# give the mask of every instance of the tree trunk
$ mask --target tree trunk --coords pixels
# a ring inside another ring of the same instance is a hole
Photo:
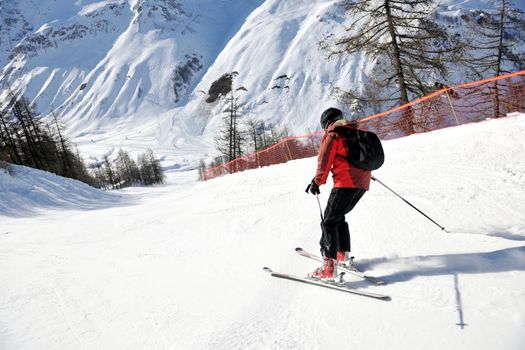
[[[408,96],[403,69],[402,70],[401,56],[397,40],[397,34],[396,36],[389,0],[385,0],[385,9],[388,23],[388,27],[391,40],[394,67],[396,71],[396,74],[398,82],[398,86],[400,94],[400,100],[401,104],[405,104],[409,102],[408,100]]]
[[[498,52],[497,56],[495,76],[499,76],[501,73],[501,67],[503,51],[503,43],[505,28],[505,15],[506,5],[507,5],[505,0],[503,0],[501,4],[500,15],[499,31],[498,46]],[[498,118],[500,115],[500,102],[498,82],[497,79],[494,83],[494,95],[495,93],[494,102],[494,118]]]

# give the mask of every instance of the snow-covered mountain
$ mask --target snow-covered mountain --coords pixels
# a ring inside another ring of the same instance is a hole
[[[95,156],[110,152],[119,147],[140,151],[151,146],[165,161],[164,165],[180,168],[192,167],[197,159],[214,152],[213,139],[221,122],[224,101],[210,98],[210,88],[222,75],[234,73],[234,86],[246,88],[240,94],[249,118],[286,125],[296,134],[318,129],[318,113],[330,105],[337,104],[332,93],[334,86],[342,88],[359,87],[373,68],[374,61],[364,55],[328,60],[317,44],[328,36],[344,32],[345,23],[341,0],[79,0],[0,0],[0,80],[31,99],[44,116],[54,109],[67,125],[69,135],[84,153]],[[440,9],[444,15],[459,18],[464,11],[492,6],[489,1],[448,0],[441,3]]]

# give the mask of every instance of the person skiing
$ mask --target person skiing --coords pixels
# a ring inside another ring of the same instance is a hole
[[[371,177],[371,171],[353,166],[347,159],[349,149],[345,148],[344,133],[340,132],[341,128],[357,129],[357,123],[344,120],[342,111],[336,108],[329,108],[322,113],[320,121],[325,133],[322,137],[318,156],[317,169],[315,176],[307,187],[306,192],[315,195],[320,195],[319,186],[325,184],[329,173],[332,173],[334,184],[330,194],[321,224],[321,237],[320,242],[323,265],[308,275],[311,277],[332,280],[337,276],[336,262],[352,268],[352,261],[349,255],[350,249],[350,234],[348,224],[345,220],[345,215],[351,211],[369,188]]]

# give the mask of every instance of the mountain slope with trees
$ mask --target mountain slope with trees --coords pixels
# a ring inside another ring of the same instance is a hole
[[[55,114],[66,126],[64,132],[79,148],[100,160],[108,153],[115,158],[120,147],[136,155],[149,148],[161,156],[166,167],[181,169],[195,168],[202,157],[209,161],[219,154],[215,141],[222,124],[232,81],[246,89],[238,96],[245,112],[242,118],[248,124],[289,130],[293,135],[318,130],[319,113],[329,106],[336,105],[356,118],[381,111],[432,91],[435,83],[451,85],[523,68],[524,36],[520,28],[525,5],[511,1],[449,0],[438,2],[381,0],[374,20],[365,22],[376,27],[361,26],[373,1],[352,2],[335,0],[252,0],[239,2],[231,0],[195,2],[187,0],[88,0],[74,3],[64,0],[22,0],[17,2],[2,1],[0,35],[0,96],[5,99],[7,83],[18,96],[25,96],[50,122]],[[344,38],[364,30],[377,37],[381,47],[343,48]],[[256,148],[254,143],[245,152]]]

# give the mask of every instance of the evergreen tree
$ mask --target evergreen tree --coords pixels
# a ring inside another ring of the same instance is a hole
[[[107,182],[110,188],[118,188],[119,183],[118,182],[118,177],[114,170],[108,155],[103,156],[103,162],[104,178],[107,179]]]
[[[75,151],[70,150],[68,151],[72,168],[71,177],[95,187],[96,187],[96,179],[92,176],[80,154],[79,150],[75,147]]]
[[[165,179],[165,176],[162,169],[159,158],[157,159],[152,150],[148,148],[145,153],[146,159],[151,169],[152,179],[152,184],[157,184],[164,183]]]
[[[493,76],[497,76],[518,70],[525,69],[525,54],[519,51],[519,39],[525,27],[525,14],[516,8],[512,1],[506,0],[490,0],[495,10],[486,10],[488,9],[474,11],[468,19],[469,27],[474,35],[471,36],[469,56],[465,60],[480,79]]]
[[[247,133],[249,136],[250,141],[248,142],[252,144],[254,152],[256,152],[261,149],[261,136],[260,127],[261,123],[257,121],[251,119],[246,121],[247,129]]]
[[[246,138],[247,144],[251,145],[254,151],[258,151],[264,149],[273,145],[277,143],[290,136],[289,132],[287,127],[282,127],[277,125],[271,124],[267,124],[262,121],[252,120],[248,120],[246,123],[246,127],[247,131],[246,134],[248,137]]]
[[[240,102],[240,97],[236,94],[241,91],[248,91],[243,86],[233,90],[233,77],[238,74],[234,72],[230,81],[230,93],[226,100],[226,107],[223,111],[223,125],[220,129],[215,141],[217,149],[226,159],[226,162],[231,161],[243,155],[243,152],[246,142],[245,132],[241,128],[240,120],[243,116],[244,112],[243,111],[244,104]]]
[[[71,176],[73,172],[73,167],[71,163],[71,158],[69,154],[69,147],[65,138],[63,135],[63,125],[59,122],[58,117],[53,110],[51,113],[53,119],[53,123],[55,128],[55,134],[57,139],[56,142],[61,152],[59,152],[62,165],[62,170],[61,175],[66,176],[68,175]]]
[[[121,149],[120,149],[116,158],[115,163],[116,172],[118,173],[121,180],[121,187],[127,187],[136,184],[140,183],[140,172],[136,162],[130,157],[129,153]]]
[[[51,125],[45,125],[37,115],[35,108],[23,97],[16,97],[12,91],[8,89],[7,96],[7,103],[0,99],[0,162],[8,162],[32,167],[53,172],[59,175],[77,179],[95,187],[107,189],[120,188],[140,183],[147,185],[165,182],[165,177],[159,161],[150,148],[139,157],[140,166],[123,150],[119,150],[115,161],[111,160],[109,155],[105,155],[102,160],[91,165],[89,171],[78,151],[64,134],[64,127],[56,113],[51,112]]]
[[[525,69],[525,54],[519,51],[519,39],[525,27],[525,14],[516,8],[512,1],[506,0],[490,0],[495,10],[481,10],[474,12],[469,25],[474,34],[470,43],[469,57],[465,58],[464,60],[480,79],[505,74],[515,70]],[[495,80],[492,92],[494,96],[494,118],[505,115],[506,111],[501,110],[500,102],[503,84]]]
[[[205,180],[204,175],[207,168],[206,165],[205,161],[202,158],[199,162],[198,172],[200,181],[204,181]]]
[[[341,91],[356,110],[368,107],[368,102],[395,103],[405,104],[414,97],[424,95],[430,91],[429,78],[435,81],[437,75],[446,79],[447,72],[445,63],[456,59],[455,55],[461,51],[462,47],[455,39],[448,36],[446,31],[435,23],[431,18],[435,10],[434,0],[344,0],[345,11],[355,20],[346,28],[347,35],[335,39],[335,42],[323,42],[323,46],[329,53],[329,57],[366,53],[376,61],[374,78],[370,78],[369,88],[362,93],[355,91]]]
[[[153,182],[154,177],[153,170],[147,158],[146,154],[140,154],[138,157],[137,163],[138,165],[141,177],[142,184],[146,185],[146,186],[154,184],[154,180]]]
[[[9,105],[8,106],[13,116],[12,123],[13,134],[16,135],[20,151],[23,165],[27,165],[36,168],[46,170],[44,155],[38,145],[40,142],[39,132],[40,134],[40,127],[31,127],[39,124],[37,122],[30,120],[34,117],[34,113],[27,113],[28,108],[22,105],[27,104],[27,100],[22,98],[17,98],[11,90],[8,90]]]
[[[108,185],[109,181],[106,177],[106,171],[104,170],[104,166],[102,162],[95,162],[89,166],[90,169],[94,179],[94,186],[101,189],[109,189]]]
[[[22,162],[15,137],[14,138],[15,133],[12,126],[8,111],[3,109],[2,102],[0,100],[0,159],[9,162],[17,164],[21,164]]]

